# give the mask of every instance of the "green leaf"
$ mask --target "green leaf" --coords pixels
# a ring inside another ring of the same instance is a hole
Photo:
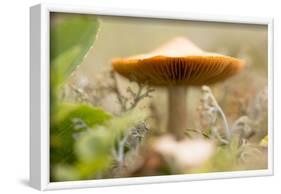
[[[79,137],[75,143],[75,152],[78,159],[79,160],[76,165],[82,179],[89,178],[109,168],[112,160],[112,136],[110,131],[103,127],[99,127],[94,130],[89,130],[84,133]]]
[[[105,112],[101,109],[85,104],[76,104],[64,103],[59,105],[55,113],[51,118],[51,137],[50,141],[51,149],[51,163],[73,163],[76,159],[74,152],[74,140],[73,133],[77,132],[74,124],[74,120],[77,119],[81,120],[88,128],[93,127],[97,125],[101,125],[112,117],[110,114]]]
[[[91,130],[88,130],[82,133],[78,138],[75,143],[75,153],[78,160],[76,164],[76,169],[78,169],[81,179],[95,178],[96,176],[101,174],[110,168],[114,159],[112,155],[112,151],[115,143],[119,140],[121,134],[131,129],[136,126],[139,122],[143,121],[146,116],[145,111],[137,111],[135,110],[117,117],[114,117],[103,124],[95,127]]]
[[[51,79],[53,86],[57,86],[65,82],[69,76],[82,61],[85,56],[90,48],[94,43],[99,26],[98,20],[96,16],[82,15],[64,14],[61,21],[54,21],[54,25],[51,25],[50,38],[50,45],[51,75]]]
[[[90,179],[98,177],[112,167],[112,163],[114,159],[112,155],[112,151],[116,142],[122,134],[136,126],[137,124],[145,119],[147,115],[145,111],[137,110],[129,112],[117,117],[113,117],[107,113],[104,112],[100,109],[92,107],[88,105],[66,104],[62,104],[59,108],[60,111],[52,118],[56,118],[52,123],[54,127],[54,132],[51,133],[52,135],[51,141],[56,141],[51,143],[53,150],[51,150],[51,160],[57,165],[52,165],[61,167],[52,169],[54,180],[64,181],[65,180],[71,180],[76,177],[76,179]],[[89,128],[86,130],[80,131],[74,140],[72,136],[74,128],[72,120],[79,117]],[[64,172],[68,170],[71,172]]]
[[[98,127],[98,128],[94,130],[90,130],[84,133],[79,137],[75,147],[77,156],[78,156],[79,160],[84,161],[84,162],[96,160],[102,156],[111,154],[110,151],[112,143],[111,133],[106,128],[102,127]]]
[[[58,125],[62,125],[59,127],[63,128],[62,124],[70,124],[74,118],[78,118],[82,120],[90,127],[94,127],[95,125],[99,125],[110,119],[111,119],[111,115],[100,108],[91,106],[92,105],[84,104],[67,103],[63,103],[58,106],[58,110],[56,114],[54,117],[53,124]]]

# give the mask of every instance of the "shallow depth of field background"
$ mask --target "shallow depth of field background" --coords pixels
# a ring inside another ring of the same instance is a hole
[[[233,125],[240,117],[247,116],[248,120],[234,133],[234,138],[226,145],[208,129],[208,124],[201,120],[199,108],[202,92],[200,87],[189,87],[187,96],[188,122],[188,129],[185,143],[180,144],[172,140],[166,134],[167,114],[167,88],[153,87],[155,91],[151,94],[153,98],[145,98],[139,102],[132,114],[140,114],[138,110],[144,111],[146,115],[145,121],[148,127],[147,131],[140,142],[135,143],[134,148],[128,148],[128,152],[124,150],[124,155],[128,155],[120,165],[110,151],[105,155],[99,151],[108,150],[105,146],[111,146],[115,150],[115,144],[123,140],[117,137],[111,145],[102,142],[112,140],[103,139],[106,135],[99,135],[97,140],[94,133],[87,136],[87,132],[76,138],[77,134],[71,136],[73,143],[74,159],[69,161],[57,160],[51,165],[51,180],[56,181],[144,176],[196,173],[241,170],[263,169],[267,168],[267,67],[267,27],[262,25],[234,24],[152,19],[121,17],[99,16],[100,26],[96,40],[84,59],[68,79],[64,86],[60,88],[61,98],[70,103],[87,104],[98,107],[117,118],[121,115],[120,105],[115,94],[108,89],[112,81],[108,74],[111,70],[111,60],[116,57],[125,57],[148,52],[160,46],[173,38],[180,36],[189,39],[201,48],[207,51],[220,53],[241,59],[246,62],[246,68],[239,74],[223,82],[209,86],[227,118],[229,125]],[[121,92],[126,96],[128,87],[136,89],[138,84],[129,82],[126,78],[117,75],[118,85]],[[132,126],[124,124],[129,129],[123,129],[122,133],[136,127],[137,123],[129,122]],[[222,125],[218,121],[218,127],[223,139],[224,133]],[[126,123],[129,118],[125,116],[120,122]],[[57,14],[54,20],[59,20],[61,15]],[[180,149],[184,154],[176,153]],[[90,141],[83,145],[82,141]],[[87,144],[92,141],[96,142],[94,144]],[[56,152],[58,158],[60,152]],[[102,159],[97,158],[102,155]]]
[[[234,24],[207,22],[199,22],[175,20],[167,20],[138,18],[122,17],[100,16],[101,26],[93,48],[77,70],[75,76],[84,78],[94,82],[95,76],[102,72],[107,71],[111,69],[111,61],[113,58],[126,57],[149,52],[165,43],[173,38],[180,36],[185,37],[193,42],[198,46],[204,50],[212,52],[216,52],[246,60],[247,67],[245,71],[232,80],[232,87],[239,87],[244,95],[251,95],[251,91],[247,87],[254,90],[258,87],[263,88],[267,83],[267,26],[261,25]],[[188,91],[188,95],[192,95],[188,99],[187,103],[191,113],[194,113],[195,106],[198,104],[198,95],[200,95],[200,90],[191,88],[191,92]],[[166,91],[158,88],[156,96],[160,95],[155,102],[161,107],[162,116],[165,117],[165,112],[166,98]],[[112,112],[116,106],[114,101],[105,99],[105,103]],[[246,80],[251,74],[255,74],[253,80]],[[190,114],[188,120],[193,121],[194,114]],[[194,122],[190,122],[190,127],[194,126]],[[166,118],[163,118],[164,123]]]
[[[177,36],[183,36],[192,41],[201,48],[208,51],[216,52],[242,58],[249,54],[255,64],[249,64],[254,66],[253,70],[260,70],[264,77],[267,72],[267,26],[263,25],[233,24],[209,22],[203,22],[176,20],[153,19],[122,17],[100,16],[101,24],[97,39],[93,48],[85,60],[81,65],[78,71],[90,77],[97,72],[111,68],[111,59],[115,57],[126,57],[132,55],[149,52],[164,43]]]

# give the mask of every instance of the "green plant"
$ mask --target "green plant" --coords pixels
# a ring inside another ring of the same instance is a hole
[[[93,44],[98,30],[99,24],[98,20],[96,16],[65,14],[61,15],[54,14],[52,17],[52,21],[50,33],[50,75],[51,79],[50,84],[51,101],[50,112],[50,147],[51,179],[54,179],[52,172],[57,165],[71,164],[78,160],[74,153],[74,140],[73,135],[76,131],[74,123],[75,119],[81,119],[89,126],[94,127],[94,126],[102,123],[111,118],[111,115],[100,109],[86,104],[71,104],[63,102],[59,97],[61,88],[68,79],[71,74],[81,62]]]
[[[85,130],[89,127],[94,127],[103,123],[111,118],[111,115],[105,112],[101,108],[96,108],[86,104],[80,104],[60,103],[57,108],[57,111],[52,115],[51,126],[51,137],[50,141],[51,151],[51,155],[50,159],[52,164],[63,163],[71,163],[76,161],[74,150],[74,146],[75,140],[73,136],[76,133]],[[79,120],[83,121],[85,127],[78,126],[76,121]]]
[[[95,107],[86,97],[83,101],[68,102],[64,100],[63,93],[64,84],[67,83],[68,79],[73,72],[81,63],[83,59],[93,44],[98,30],[99,24],[97,17],[84,15],[76,15],[62,14],[60,18],[51,25],[51,49],[50,53],[51,67],[51,92],[50,137],[50,145],[51,181],[58,181],[75,180],[105,177],[115,161],[120,164],[124,162],[125,153],[130,149],[134,149],[142,139],[144,134],[141,130],[147,127],[143,124],[146,117],[145,111],[134,109],[140,100],[148,96],[153,90],[144,86],[146,85],[140,85],[136,92],[129,88],[127,92],[132,95],[132,101],[119,101],[121,108],[124,102],[128,105],[115,117],[101,108]],[[117,85],[117,80],[112,77],[114,85],[109,90],[115,93],[118,99],[122,97]],[[76,93],[82,98],[85,93],[78,88],[74,88]]]
[[[97,16],[83,15],[78,15],[66,14],[61,17],[62,21],[58,21],[51,25],[50,38],[50,51],[52,86],[57,87],[66,82],[70,75],[77,67],[81,62],[87,53],[94,43],[99,26],[99,22]]]
[[[74,137],[69,137],[63,134],[63,138],[70,140],[71,138],[73,145],[73,152],[72,154],[75,160],[68,162],[58,162],[54,164],[53,174],[56,180],[60,181],[63,180],[76,180],[105,177],[110,169],[112,169],[112,165],[115,161],[120,162],[120,158],[123,162],[124,158],[125,150],[121,150],[120,144],[124,143],[123,148],[128,145],[133,148],[131,144],[133,135],[131,132],[135,132],[134,127],[139,125],[143,121],[146,116],[145,112],[137,110],[134,110],[115,117],[112,117],[102,124],[98,125],[93,124],[89,126],[87,120],[80,117],[81,120],[76,120],[73,122],[77,125],[73,125],[76,130],[74,133],[69,131],[70,134],[75,135]],[[120,137],[124,137],[124,136],[128,137],[125,142],[120,141]],[[61,142],[66,146],[67,146],[66,142]],[[107,117],[108,116],[104,114],[104,118]]]

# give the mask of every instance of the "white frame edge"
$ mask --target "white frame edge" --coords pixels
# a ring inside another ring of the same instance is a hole
[[[35,188],[43,191],[49,183],[49,10],[44,5],[36,5],[30,8],[30,90],[30,160],[30,185]]]
[[[30,101],[30,186],[40,190],[50,190],[72,188],[78,188],[125,185],[140,184],[159,183],[185,181],[206,180],[211,179],[234,178],[265,176],[273,175],[273,105],[274,101],[273,96],[273,18],[254,18],[250,17],[222,16],[189,14],[184,12],[167,12],[151,10],[119,9],[75,6],[48,4],[41,4],[30,7]],[[121,16],[141,17],[165,19],[176,19],[198,21],[222,22],[231,23],[260,24],[268,25],[268,95],[269,99],[268,104],[268,115],[269,119],[268,128],[268,135],[269,139],[268,148],[268,169],[260,170],[238,171],[195,174],[160,176],[127,178],[109,179],[61,182],[49,182],[49,171],[50,167],[49,160],[49,106],[50,102],[49,95],[49,40],[49,20],[50,12],[61,12],[78,13],[102,15]]]

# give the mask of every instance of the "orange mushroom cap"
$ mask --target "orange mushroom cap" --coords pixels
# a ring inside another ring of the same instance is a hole
[[[235,58],[214,53],[204,51],[196,46],[190,41],[184,38],[179,37],[172,40],[166,44],[152,52],[151,53],[124,58],[113,59],[112,64],[114,70],[123,76],[129,78],[133,78],[139,82],[144,82],[148,81],[150,84],[157,85],[198,85],[211,84],[225,79],[236,74],[244,67],[244,63],[240,60]]]

